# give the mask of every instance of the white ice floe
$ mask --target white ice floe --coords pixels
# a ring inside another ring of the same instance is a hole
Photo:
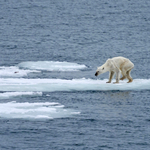
[[[12,102],[4,103],[0,103],[0,118],[10,118],[33,119],[49,119],[58,118],[71,117],[69,116],[80,114],[80,112],[77,112],[71,109],[67,109],[62,105],[58,103],[53,102],[33,103],[26,102],[24,103],[18,103],[14,101]]]
[[[16,77],[15,78],[27,76],[29,73],[34,72],[38,72],[40,71],[32,70],[28,70],[20,69],[16,66],[11,66],[9,67],[4,66],[0,67],[0,77],[14,77],[12,78]]]
[[[15,78],[27,76],[29,73],[36,72],[40,72],[40,70],[53,71],[77,71],[87,68],[85,65],[81,65],[76,63],[67,62],[49,61],[39,61],[35,62],[31,61],[26,61],[28,62],[23,62],[15,66],[0,66],[0,76],[1,78],[4,77],[2,78],[11,77]]]
[[[32,96],[30,95],[35,96],[42,96],[42,92],[2,92],[4,93],[0,93],[0,99],[6,99],[11,97],[22,96]]]
[[[36,61],[38,62],[30,61],[26,61],[28,62],[23,62],[19,64],[18,63],[18,67],[23,68],[34,70],[40,70],[55,71],[77,71],[87,68],[85,65],[81,65],[76,63],[67,62],[51,61]]]
[[[120,81],[120,84],[106,83],[107,79],[103,80],[83,79],[64,80],[62,79],[28,79],[20,78],[12,79],[14,78],[8,79],[2,79],[1,77],[0,82],[0,91],[5,91],[10,92],[8,91],[24,92],[37,91],[44,92],[65,91],[85,91],[89,90],[98,91],[119,90],[150,90],[150,79],[134,79],[132,83],[125,83],[128,81]]]

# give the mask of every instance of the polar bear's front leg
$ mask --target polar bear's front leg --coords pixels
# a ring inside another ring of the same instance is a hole
[[[116,72],[116,82],[113,83],[119,83],[121,71],[118,69]]]
[[[114,72],[112,71],[110,71],[109,76],[109,81],[105,83],[111,83],[111,81],[114,75]]]

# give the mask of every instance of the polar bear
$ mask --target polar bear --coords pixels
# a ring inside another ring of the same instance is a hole
[[[129,83],[133,81],[133,80],[130,75],[131,69],[135,68],[134,67],[134,65],[129,59],[119,56],[120,57],[115,57],[107,60],[102,66],[98,67],[96,71],[95,76],[97,76],[108,71],[109,71],[109,81],[105,83],[111,83],[111,81],[115,73],[116,73],[116,82],[113,83],[119,83],[119,80],[124,80],[126,78],[130,81],[126,82]],[[122,78],[120,78],[120,73],[122,73]]]

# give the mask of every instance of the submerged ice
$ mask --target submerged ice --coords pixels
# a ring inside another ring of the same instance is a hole
[[[6,99],[11,97],[22,96],[42,96],[42,92],[4,92],[0,93],[0,99]]]
[[[0,77],[11,77],[15,78],[27,76],[29,73],[36,72],[40,72],[35,70],[20,69],[16,66],[12,66],[8,67],[9,66],[5,67],[7,66],[4,66],[0,67]]]
[[[31,69],[40,70],[55,71],[78,71],[86,68],[86,66],[85,65],[81,65],[76,63],[66,62],[50,61],[39,61],[35,62],[31,61],[26,61],[28,62],[23,62],[17,65],[21,68],[25,68],[29,69],[33,70]]]
[[[6,103],[0,103],[0,117],[3,118],[13,118],[30,119],[48,119],[59,118],[68,117],[75,114],[79,114],[81,112],[77,112],[71,109],[67,109],[62,105],[58,103],[52,102],[34,103],[24,102],[26,103],[18,103],[14,101]]]
[[[25,62],[22,62],[15,66],[0,66],[0,77],[3,78],[9,77],[13,78],[24,77],[28,75],[29,73],[33,73],[35,72],[37,73],[42,71],[40,70],[51,71],[78,71],[88,68],[84,65],[81,65],[76,63],[66,62],[50,61],[29,61]]]

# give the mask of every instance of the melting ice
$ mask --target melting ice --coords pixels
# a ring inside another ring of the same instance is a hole
[[[37,73],[41,71],[39,70],[54,71],[77,71],[87,68],[85,65],[81,65],[76,63],[64,62],[59,62],[55,61],[57,62],[51,61],[39,61],[35,62],[31,61],[26,61],[28,62],[23,62],[15,66],[1,66],[0,69],[0,77],[10,77],[14,78],[15,76],[15,78],[27,76],[28,74],[33,72],[37,72]]]
[[[27,103],[29,102],[23,103],[18,103],[14,101],[12,102],[4,103],[0,103],[0,117],[3,118],[13,118],[30,119],[48,119],[59,118],[68,117],[77,114],[81,113],[79,112],[77,112],[71,109],[67,109],[62,105],[58,103],[52,102],[34,103]]]
[[[94,90],[99,91],[118,90],[149,90],[150,88],[150,79],[134,79],[132,83],[125,83],[128,81],[120,81],[120,83],[119,84],[115,84],[111,83],[110,84],[106,83],[107,79],[103,80],[83,79],[64,80],[62,79],[28,79],[18,78],[14,79],[12,78],[2,79],[1,77],[0,82],[0,87],[1,91],[6,91],[27,92],[34,91],[45,92],[64,91],[81,91]]]
[[[14,77],[12,78],[16,77],[15,78],[27,76],[27,74],[28,74],[32,72],[38,72],[40,71],[32,70],[28,70],[20,69],[16,66],[12,66],[8,67],[2,66],[4,67],[0,67],[0,77]]]
[[[35,62],[31,61],[26,61],[28,62],[23,62],[17,65],[21,68],[25,68],[33,70],[40,70],[55,71],[77,71],[87,68],[85,65],[81,65],[76,63],[67,62],[49,61],[39,61]]]
[[[11,97],[22,96],[26,96],[24,95],[28,96],[26,95],[30,96],[32,95],[33,96],[37,96],[35,95],[40,96],[42,96],[42,92],[2,92],[4,93],[0,93],[0,99],[6,99]]]

